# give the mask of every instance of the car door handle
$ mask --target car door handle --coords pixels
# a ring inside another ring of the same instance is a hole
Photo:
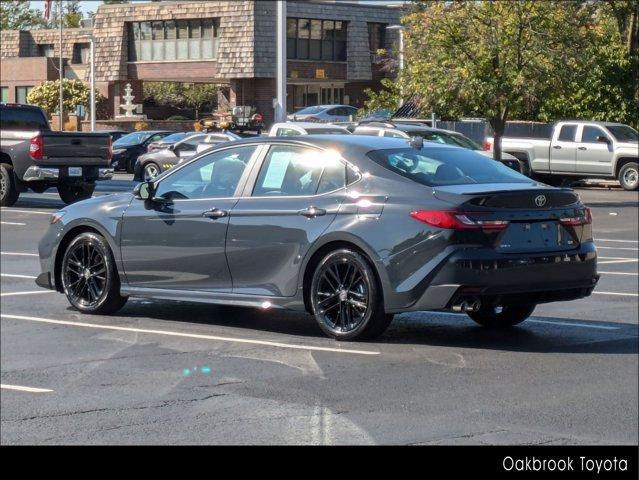
[[[580,150],[587,150],[587,148],[582,146],[577,148]]]
[[[202,216],[205,217],[213,219],[223,218],[228,216],[228,211],[216,208],[213,208],[202,213]]]
[[[324,209],[313,207],[312,206],[300,211],[299,210],[299,214],[308,218],[314,218],[318,216],[322,216],[326,215],[327,211]]]
[[[562,147],[558,145],[556,145],[552,147],[554,148],[552,149],[562,149]]]

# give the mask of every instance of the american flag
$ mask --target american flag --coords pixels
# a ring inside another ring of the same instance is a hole
[[[52,0],[45,0],[44,5],[44,18],[48,21],[50,20],[51,8],[51,6]]]

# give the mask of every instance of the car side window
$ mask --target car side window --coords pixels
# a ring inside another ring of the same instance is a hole
[[[577,129],[577,125],[563,125],[560,130],[558,138],[559,141],[570,142],[574,142],[576,134]]]
[[[389,132],[388,130],[384,132],[384,136],[386,137],[395,138],[404,138],[404,136],[398,133],[390,131]]]
[[[158,184],[155,197],[171,200],[196,199],[229,197],[233,196],[245,169],[257,146],[246,146],[227,149],[209,154],[187,165],[161,180]]]
[[[357,135],[376,136],[380,135],[379,134],[379,130],[370,128],[357,128],[354,133]]]
[[[331,159],[328,163],[324,165],[324,170],[323,170],[317,191],[318,195],[334,191],[346,187],[346,165],[337,159]]]
[[[279,128],[276,133],[276,136],[297,136],[302,134],[298,131],[294,129],[288,128]]]
[[[600,128],[592,126],[584,126],[582,134],[581,142],[586,143],[600,143],[597,141],[597,137],[602,136],[606,136],[604,132]]]
[[[334,108],[327,111],[326,114],[331,115],[335,115],[335,116],[339,115],[343,115],[340,113],[341,109],[339,108]]]
[[[322,152],[298,146],[278,145],[271,147],[261,167],[253,192],[252,196],[308,196],[316,193],[323,168],[322,159]]]

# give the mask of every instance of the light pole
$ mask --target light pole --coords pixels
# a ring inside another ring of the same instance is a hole
[[[58,4],[58,8],[59,32],[59,78],[60,85],[59,86],[59,130],[62,131],[64,130],[63,108],[63,79],[64,75],[63,64],[63,20],[64,22],[62,0],[60,0]]]
[[[280,0],[276,2],[277,7],[277,21],[276,26],[277,48],[276,83],[276,94],[277,96],[275,108],[275,122],[282,122],[286,120],[286,78],[287,74],[286,53],[286,13],[287,9],[286,0]]]
[[[90,126],[91,132],[95,131],[96,116],[95,81],[95,38],[92,36],[90,40]]]
[[[404,69],[404,33],[405,27],[401,25],[391,25],[386,27],[387,30],[394,31],[399,31],[398,58],[399,62],[398,69],[400,75]],[[399,106],[401,107],[403,104],[403,93],[400,81],[400,95]]]

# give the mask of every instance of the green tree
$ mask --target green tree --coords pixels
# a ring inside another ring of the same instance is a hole
[[[185,86],[183,92],[185,104],[195,110],[195,114],[196,120],[199,119],[199,113],[204,106],[210,104],[217,104],[217,98],[219,90],[219,86],[212,84],[192,84]]]
[[[29,1],[17,0],[10,1],[0,1],[0,30],[19,30],[39,28],[44,24],[42,11],[37,9],[32,9]]]
[[[59,106],[59,80],[48,81],[32,89],[27,98],[28,103],[38,106],[44,109],[47,113],[52,114],[58,112]],[[63,79],[63,105],[65,112],[74,111],[77,105],[82,105],[88,109],[90,102],[90,89],[87,84],[79,80],[75,80]],[[103,101],[104,97],[96,90],[95,94],[96,98],[96,103]]]
[[[577,1],[457,1],[419,2],[414,10],[404,18],[407,62],[403,78],[406,93],[419,93],[425,104],[442,117],[458,117],[465,114],[486,117],[494,130],[494,157],[501,159],[501,139],[508,119],[529,115],[546,95],[553,95],[563,90],[572,80],[574,71],[590,67],[594,60],[583,55],[583,47],[589,44],[594,20],[593,12],[596,7],[592,3]]]
[[[380,110],[386,110],[393,111],[397,110],[401,96],[401,90],[398,82],[395,79],[385,78],[381,80],[382,89],[365,89],[364,92],[368,98],[365,102],[364,107],[360,113],[360,117],[366,116]]]
[[[80,28],[83,15],[80,6],[79,0],[67,0],[63,2],[56,1],[52,2],[53,8],[52,7],[51,19],[49,24],[49,28],[59,28],[60,14],[60,9],[62,9],[63,28]]]

